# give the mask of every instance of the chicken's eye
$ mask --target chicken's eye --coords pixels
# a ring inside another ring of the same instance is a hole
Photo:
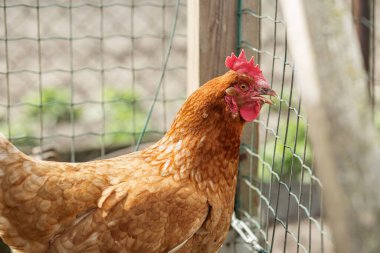
[[[243,91],[247,91],[248,89],[248,85],[245,83],[241,83],[240,85],[240,89]]]

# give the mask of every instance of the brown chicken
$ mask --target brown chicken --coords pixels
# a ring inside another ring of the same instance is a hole
[[[136,252],[140,253],[151,252],[216,252],[222,244],[228,231],[233,211],[239,153],[240,137],[244,123],[257,117],[262,105],[271,101],[261,95],[275,95],[256,64],[247,60],[243,51],[238,58],[234,55],[227,58],[226,64],[231,70],[225,74],[206,83],[189,97],[177,115],[170,129],[164,137],[153,145],[141,151],[110,159],[83,163],[61,163],[36,160],[20,152],[1,135],[0,140],[0,234],[3,239],[16,252],[26,252],[31,253],[50,252],[111,253]]]

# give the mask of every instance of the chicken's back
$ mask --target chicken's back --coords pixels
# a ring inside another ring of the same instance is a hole
[[[189,180],[174,180],[170,175],[162,176],[159,169],[168,164],[163,160],[154,160],[143,157],[142,152],[137,152],[115,158],[85,163],[64,163],[37,161],[20,152],[4,138],[0,136],[0,235],[6,243],[18,252],[33,253],[47,252],[62,253],[68,252],[79,253],[91,253],[114,252],[126,253],[151,252],[161,253],[176,250],[182,246],[200,229],[208,215],[210,207],[204,194],[196,189],[195,185]]]
[[[45,252],[52,239],[78,222],[90,212],[97,208],[98,201],[101,197],[104,189],[125,179],[129,172],[128,167],[128,157],[124,158],[122,162],[117,159],[78,164],[49,162],[35,160],[22,153],[2,136],[0,137],[0,235],[4,241],[15,249],[24,252]]]

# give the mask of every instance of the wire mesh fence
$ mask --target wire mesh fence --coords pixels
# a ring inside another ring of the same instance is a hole
[[[83,161],[105,155],[109,152],[126,147],[133,149],[142,142],[154,141],[164,134],[186,96],[186,1],[160,0],[96,1],[92,0],[66,1],[21,0],[9,1],[3,0],[1,4],[2,13],[0,17],[0,76],[0,132],[7,134],[14,143],[29,154],[36,145],[42,150],[52,147],[59,151],[60,160]],[[237,18],[250,20],[256,27],[255,34],[243,32],[252,29],[239,22],[239,49],[245,48],[247,54],[254,55],[269,81],[280,96],[275,106],[264,108],[259,119],[252,123],[249,135],[242,145],[239,185],[236,209],[238,216],[248,223],[261,240],[260,244],[269,252],[334,252],[323,211],[323,185],[315,174],[312,147],[308,137],[310,127],[302,106],[302,99],[294,83],[297,69],[289,55],[286,34],[286,24],[282,19],[277,0],[264,1],[254,0],[256,8],[251,8],[247,1],[240,1]],[[370,29],[369,74],[369,92],[374,110],[375,121],[380,127],[379,104],[379,80],[377,80],[376,45],[379,41],[374,20],[379,9],[372,0],[369,19],[360,19],[362,23]],[[247,251],[254,251],[247,244]]]
[[[249,162],[242,162],[240,168],[240,197],[237,204],[237,211],[240,217],[246,220],[261,238],[262,244],[268,252],[334,252],[331,236],[324,218],[323,209],[323,200],[324,192],[322,183],[318,178],[315,172],[312,146],[308,138],[308,131],[312,128],[309,124],[302,105],[302,98],[294,83],[297,68],[293,64],[289,54],[286,33],[286,24],[282,18],[277,0],[271,1],[255,1],[254,9],[249,1],[240,1],[240,7],[238,17],[249,21],[239,23],[239,47],[244,49],[256,58],[275,90],[279,91],[279,99],[276,105],[264,109],[259,119],[253,123],[250,140],[246,140],[242,147],[243,156]],[[376,45],[378,41],[375,35],[375,1],[368,1],[368,16],[359,15],[361,25],[368,29],[368,33],[364,39],[364,46],[368,51],[365,60],[367,65],[369,98],[376,120],[379,116],[376,85]],[[253,34],[243,32],[256,24],[260,23],[255,34],[262,37],[258,42]],[[356,8],[353,3],[353,13]]]
[[[250,143],[243,144],[243,150],[252,161],[249,166],[241,167],[240,188],[249,193],[241,197],[237,212],[247,220],[262,238],[263,244],[268,252],[331,252],[331,240],[324,225],[322,201],[323,197],[323,186],[314,172],[312,148],[308,140],[309,125],[302,107],[302,99],[294,86],[294,79],[295,69],[289,56],[286,35],[286,26],[280,15],[277,1],[258,3],[259,9],[246,8],[243,3],[240,10],[242,18],[246,15],[250,16],[253,23],[256,18],[260,23],[261,42],[257,45],[253,44],[251,38],[242,36],[240,42],[239,47],[249,51],[258,58],[264,72],[275,90],[279,91],[279,99],[274,107],[264,109],[260,118],[254,122],[254,131],[258,131],[257,140]],[[258,205],[258,210],[250,207]]]
[[[104,1],[100,0],[68,1],[4,1],[0,3],[1,8],[0,21],[0,105],[0,131],[8,136],[19,148],[27,153],[35,153],[39,158],[66,161],[86,161],[101,157],[112,151],[127,147],[132,150],[139,141],[149,142],[157,139],[165,133],[172,119],[186,97],[186,85],[177,85],[184,83],[186,72],[186,2],[171,0],[149,1]],[[1,252],[7,251],[6,247],[0,245]]]
[[[2,9],[0,35],[0,56],[3,60],[0,64],[0,130],[8,135],[12,141],[26,150],[37,145],[45,149],[52,146],[66,152],[63,159],[69,156],[71,161],[89,160],[88,156],[82,157],[79,153],[93,149],[93,157],[100,156],[113,149],[136,144],[145,124],[147,112],[154,101],[155,107],[145,132],[146,141],[156,139],[164,133],[186,96],[186,86],[177,83],[183,83],[186,72],[186,2],[169,0],[155,1],[88,1],[3,1],[1,5]],[[169,44],[172,52],[170,59],[165,66]],[[152,92],[159,84],[158,96],[154,97]],[[165,78],[159,79],[164,72]]]

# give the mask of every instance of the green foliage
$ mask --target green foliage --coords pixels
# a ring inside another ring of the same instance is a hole
[[[22,115],[13,115],[15,121],[11,125],[11,130],[12,136],[36,136],[36,127],[39,123],[40,115],[43,117],[44,127],[53,128],[60,124],[71,123],[71,113],[73,113],[73,120],[79,120],[82,115],[82,111],[78,108],[75,107],[71,108],[69,90],[59,89],[51,87],[47,87],[41,90],[41,97],[37,96],[33,96],[29,93],[24,96],[21,101],[27,105],[22,107]],[[38,140],[31,138],[23,138],[13,142],[18,145],[23,147],[34,146],[38,144]],[[7,131],[6,122],[0,120],[0,131],[5,132]]]
[[[41,97],[29,94],[25,95],[22,101],[26,105],[22,107],[22,111],[18,111],[18,116],[13,116],[12,131],[12,136],[37,136],[36,132],[39,128],[39,121],[41,113],[43,118],[44,128],[48,128],[50,132],[54,132],[58,126],[64,129],[70,127],[72,116],[76,125],[86,127],[89,123],[99,125],[103,119],[102,107],[99,105],[94,105],[95,110],[86,110],[82,105],[77,105],[71,106],[69,90],[60,89],[51,87],[45,87],[41,93]],[[127,144],[131,142],[136,134],[140,132],[145,121],[145,113],[135,94],[129,89],[116,89],[106,85],[104,92],[104,102],[106,135],[106,145],[118,145]],[[24,147],[38,145],[38,140],[31,138],[18,139],[17,144]],[[7,133],[7,127],[5,115],[0,115],[0,132]]]
[[[42,111],[43,117],[45,122],[52,126],[62,123],[67,123],[71,121],[71,113],[73,113],[73,120],[78,120],[81,116],[82,113],[81,110],[75,107],[71,108],[70,103],[70,95],[68,90],[64,90],[50,87],[42,89],[41,98],[33,96],[34,97],[28,97],[24,100],[28,103],[32,105],[27,107],[26,117],[31,118],[38,119]]]
[[[284,139],[280,138],[276,145],[274,138],[271,138],[267,143],[264,161],[270,165],[272,165],[273,160],[273,171],[280,176],[287,178],[291,175],[295,178],[300,178],[302,169],[302,165],[301,161],[304,159],[304,155],[306,135],[306,128],[304,122],[299,121],[298,128],[298,135],[297,132],[297,120],[290,120],[289,122],[286,145],[284,145]],[[259,177],[263,179],[266,182],[270,181],[271,175],[267,166],[262,170],[263,163],[259,163]],[[311,147],[308,142],[306,145],[306,154],[304,162],[306,165],[310,167],[312,160],[312,152]],[[280,125],[280,130],[286,130],[286,122],[282,122]],[[309,174],[306,172],[304,178],[307,180]],[[294,153],[294,147],[296,144],[296,149]],[[264,153],[262,149],[261,156]],[[282,160],[284,156],[284,160]]]
[[[312,149],[310,143],[306,141],[307,135],[306,131],[307,125],[305,118],[299,118],[298,123],[297,122],[297,116],[295,112],[291,110],[288,128],[286,131],[287,125],[287,112],[288,106],[282,101],[282,113],[278,133],[279,138],[277,140],[277,144],[272,132],[268,133],[268,137],[265,149],[265,158],[264,155],[264,147],[260,151],[260,155],[268,165],[272,165],[273,162],[273,172],[284,178],[288,178],[292,175],[293,179],[296,178],[300,179],[302,170],[302,161],[306,166],[310,167],[312,162]],[[269,182],[272,174],[267,166],[260,162],[259,165],[259,178],[265,182]],[[278,115],[281,101],[276,101],[276,104],[271,107],[272,115]],[[283,101],[289,101],[290,93],[288,90],[284,90],[282,97]],[[310,179],[310,173],[304,173],[304,182]],[[293,97],[298,97],[297,95],[293,93]],[[286,137],[286,144],[285,141],[285,135]],[[304,156],[305,151],[306,151],[306,155]]]
[[[114,89],[107,87],[105,90],[105,98],[106,102],[105,106],[106,124],[106,131],[111,134],[109,138],[107,138],[107,144],[123,144],[130,143],[137,134],[142,130],[145,120],[146,114],[143,109],[141,105],[138,101],[137,96],[130,90],[120,90]]]

